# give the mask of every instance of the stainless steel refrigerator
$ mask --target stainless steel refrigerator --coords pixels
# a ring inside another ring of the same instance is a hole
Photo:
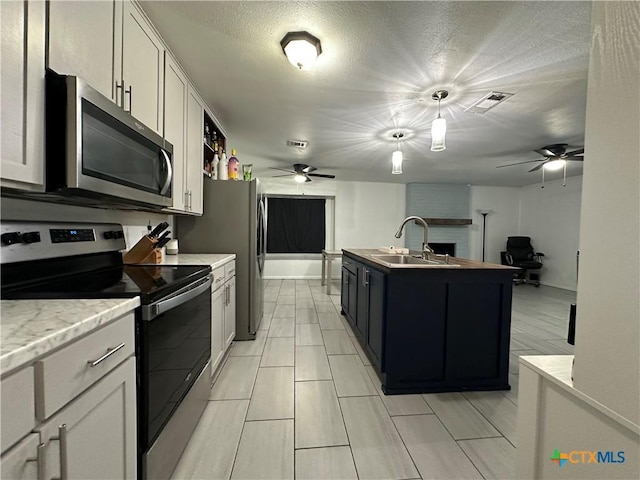
[[[203,204],[204,212],[201,217],[177,216],[176,227],[180,253],[236,253],[236,340],[254,340],[263,314],[263,274],[266,245],[266,228],[265,205],[260,182],[256,179],[250,181],[216,180],[204,179]]]

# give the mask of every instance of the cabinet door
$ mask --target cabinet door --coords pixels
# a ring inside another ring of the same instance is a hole
[[[0,458],[1,470],[0,478],[4,479],[19,480],[35,480],[43,477],[38,475],[38,459],[43,459],[44,452],[40,446],[39,435],[34,433],[29,435]]]
[[[227,292],[227,299],[225,307],[224,324],[225,325],[224,333],[225,345],[224,343],[225,352],[235,337],[236,317],[236,277],[232,277],[225,285]]]
[[[219,288],[212,293],[212,315],[211,338],[211,358],[212,362],[211,373],[212,377],[215,374],[216,370],[222,359],[225,350],[224,347],[224,303],[226,290],[224,286]]]
[[[43,190],[44,166],[44,75],[45,23],[45,3],[41,1],[0,1],[0,37],[2,47],[0,85],[1,110],[0,121],[0,166],[3,186],[31,190]]]
[[[164,66],[164,47],[161,40],[132,2],[124,2],[122,53],[122,78],[125,89],[123,107],[135,117],[157,133],[162,136],[162,125],[164,78],[163,72]]]
[[[119,81],[121,76],[122,22],[122,2],[110,0],[92,1],[85,1],[50,1],[49,6],[49,22],[48,67],[58,73],[78,76],[105,96],[115,101],[115,80]]]
[[[357,275],[358,279],[357,286],[357,304],[355,318],[356,329],[363,339],[367,340],[368,308],[369,310],[369,287],[368,289],[369,281],[368,279],[369,275],[369,269],[363,265],[359,264],[357,266]]]
[[[186,129],[187,104],[188,92],[188,81],[176,61],[165,51],[164,130],[164,136],[173,146],[172,164],[173,168],[172,195],[174,209],[185,210],[184,183],[185,179]]]
[[[187,206],[187,210],[192,213],[199,214],[203,214],[203,202],[202,198],[203,178],[202,170],[204,145],[203,141],[204,123],[204,103],[194,89],[190,86],[187,105],[187,155],[185,163],[186,175],[185,189]]]
[[[136,379],[135,358],[131,357],[123,363],[39,427],[42,442],[46,445],[46,478],[56,477],[81,480],[90,479],[136,479]],[[61,475],[61,466],[66,464],[68,476]],[[60,449],[66,438],[66,449]]]
[[[341,304],[342,314],[348,315],[349,311],[349,273],[347,269],[343,267],[341,270]]]
[[[367,342],[370,351],[373,355],[376,366],[380,369],[382,361],[383,353],[384,319],[385,295],[385,275],[375,270],[368,269],[368,285],[369,293],[368,316],[368,328],[367,326],[368,338]]]

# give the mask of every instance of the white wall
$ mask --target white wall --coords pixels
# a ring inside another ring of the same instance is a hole
[[[401,241],[393,236],[405,215],[405,186],[396,184],[357,182],[347,182],[324,180],[302,185],[295,184],[290,178],[280,179],[266,178],[262,180],[266,194],[313,195],[322,195],[334,197],[335,225],[335,238],[332,246],[330,241],[327,247],[339,250],[343,248],[376,248],[382,246],[401,245]],[[268,258],[265,264],[265,278],[321,278],[321,256],[314,257],[306,256],[302,259],[278,259]],[[339,278],[340,270],[336,261],[331,275],[335,278]]]
[[[520,189],[516,187],[494,187],[472,186],[470,190],[470,210],[473,223],[469,228],[470,259],[477,260],[482,260],[482,226],[483,220],[482,215],[476,210],[491,210],[486,219],[485,262],[501,264],[500,253],[505,249],[507,236],[519,235],[519,205]]]
[[[123,225],[127,244],[127,248],[131,248],[147,231],[147,226],[149,222],[154,226],[163,221],[173,224],[173,217],[165,214],[144,212],[131,210],[119,210],[83,207],[53,203],[31,201],[12,198],[2,197],[0,207],[0,219],[5,220],[71,222],[108,223],[118,223]]]
[[[593,36],[590,62],[586,118],[586,133],[580,240],[581,259],[578,286],[574,386],[610,409],[640,426],[640,141],[640,47],[640,2],[594,2],[592,8]],[[636,456],[640,447],[632,454]]]
[[[541,283],[560,288],[576,290],[577,279],[576,258],[579,236],[582,186],[582,176],[566,178],[566,186],[562,186],[562,179],[546,182],[543,189],[540,184],[525,186],[520,189],[520,210],[519,215],[520,223],[519,234],[526,236],[530,236],[535,250],[545,253],[543,260],[544,266],[541,272]]]

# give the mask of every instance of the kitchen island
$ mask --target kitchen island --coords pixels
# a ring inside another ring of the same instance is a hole
[[[341,312],[347,319],[380,378],[383,391],[388,394],[510,389],[508,375],[513,268],[499,265],[451,257],[448,264],[441,256],[431,262],[421,261],[417,252],[405,256],[387,255],[375,249],[343,249],[341,299]]]

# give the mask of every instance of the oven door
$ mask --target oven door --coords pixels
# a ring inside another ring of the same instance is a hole
[[[138,403],[139,449],[142,454],[153,444],[209,360],[211,353],[211,277],[208,276],[155,303],[141,306],[141,319],[137,321],[138,384]]]

